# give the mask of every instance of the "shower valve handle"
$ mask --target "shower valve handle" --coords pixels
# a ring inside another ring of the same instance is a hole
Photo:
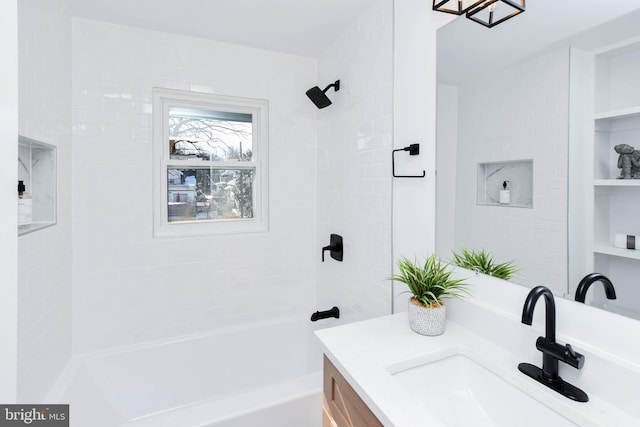
[[[342,237],[336,234],[330,234],[330,244],[322,248],[322,263],[325,260],[324,255],[325,251],[329,251],[332,258],[338,261],[342,261],[343,257],[343,248]]]

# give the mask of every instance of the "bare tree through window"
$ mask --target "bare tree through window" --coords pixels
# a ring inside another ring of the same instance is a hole
[[[169,115],[169,159],[182,160],[198,159],[208,162],[216,162],[216,166],[168,169],[168,197],[169,221],[209,219],[253,218],[253,187],[255,168],[238,168],[239,163],[253,161],[252,118],[250,114],[229,113],[176,108],[172,108]],[[228,166],[217,162],[229,162]]]

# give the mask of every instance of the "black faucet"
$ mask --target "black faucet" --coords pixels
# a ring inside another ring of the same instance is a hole
[[[605,276],[599,273],[592,273],[585,276],[580,282],[576,290],[575,301],[585,303],[586,292],[593,283],[599,281],[603,284],[605,291],[606,297],[611,300],[616,299],[616,294],[615,289],[611,281]]]
[[[584,364],[584,356],[574,351],[570,344],[563,346],[556,342],[555,334],[556,330],[555,304],[552,292],[544,286],[537,286],[530,291],[525,300],[522,315],[522,323],[531,325],[535,306],[537,301],[543,295],[545,299],[545,337],[539,337],[536,342],[536,348],[543,353],[543,369],[528,363],[519,363],[518,369],[530,377],[570,399],[580,402],[588,402],[588,396],[584,391],[566,382],[559,376],[558,361],[562,361],[580,370]]]

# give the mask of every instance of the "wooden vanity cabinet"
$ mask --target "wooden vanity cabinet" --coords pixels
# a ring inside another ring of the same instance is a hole
[[[326,356],[325,355],[323,369],[323,427],[384,427],[377,418]]]

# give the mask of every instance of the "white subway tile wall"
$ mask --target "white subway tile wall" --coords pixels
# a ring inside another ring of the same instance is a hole
[[[32,0],[19,2],[19,129],[21,135],[55,145],[57,149],[57,225],[34,233],[21,236],[18,241],[18,402],[38,402],[42,399],[71,356],[72,326],[72,311],[71,170],[71,20],[67,13],[64,0]]]
[[[329,244],[329,234],[334,233],[342,235],[344,240],[344,259],[342,263],[329,259],[321,264],[319,252],[316,257],[318,268],[318,309],[328,309],[335,305],[341,308],[341,319],[333,324],[360,320],[391,313],[391,290],[388,278],[391,274],[391,160],[393,120],[393,3],[387,0],[377,0],[350,28],[336,38],[319,58],[318,73],[318,85],[322,87],[336,80],[341,79],[341,91],[327,93],[334,104],[318,112],[318,239],[322,246]]]
[[[316,239],[317,176],[317,147],[316,110],[303,93],[316,82],[317,60],[205,40],[73,18],[73,290],[74,352],[78,353],[209,330],[240,323],[311,312],[315,307],[316,267],[319,249]],[[151,145],[151,106],[152,86],[269,100],[270,153],[269,160],[270,231],[263,233],[160,239],[152,238],[152,184]]]
[[[71,355],[71,304],[73,300],[73,352],[80,353],[293,314],[306,314],[327,304],[340,306],[347,321],[389,313],[391,248],[392,46],[392,5],[388,0],[379,0],[317,60],[82,19],[69,18],[61,1],[21,4],[21,101],[20,133],[58,146],[58,226],[20,239],[20,395],[35,401],[40,398]],[[155,86],[268,99],[270,103],[270,201],[271,216],[270,233],[175,239],[153,239],[151,231],[152,198],[151,161],[151,88]],[[344,85],[330,109],[317,111],[303,93],[314,84],[321,85],[340,77]],[[345,263],[319,265],[319,250],[332,231],[345,236]]]
[[[522,270],[518,275],[534,284],[543,284],[558,293],[566,292],[567,274],[567,192],[569,63],[569,53],[566,48],[536,58],[460,88],[459,103],[459,128],[456,197],[455,247],[484,248],[492,252],[497,260],[516,260]],[[533,209],[476,205],[477,162],[504,161],[533,158]]]
[[[8,0],[3,2],[3,13],[0,17],[0,50],[3,56],[2,73],[4,77],[0,81],[0,108],[4,117],[0,123],[0,138],[3,142],[3,156],[0,156],[0,180],[7,184],[0,187],[0,199],[4,200],[8,207],[11,200],[15,200],[15,189],[12,184],[18,179],[18,169],[15,162],[18,157],[18,145],[14,143],[18,133],[18,19],[18,0]],[[0,239],[3,251],[0,261],[0,280],[2,291],[2,299],[0,299],[0,336],[2,336],[3,349],[0,353],[0,401],[11,402],[16,400],[18,333],[18,236],[16,232],[17,210],[7,208],[0,211]]]

